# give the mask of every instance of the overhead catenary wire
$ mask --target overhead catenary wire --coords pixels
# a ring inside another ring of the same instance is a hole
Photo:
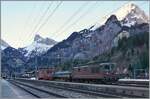
[[[46,24],[49,20],[55,13],[61,5],[63,1],[60,1],[53,11],[52,10],[52,14],[51,12],[48,17],[46,19],[39,27],[35,33],[38,33]]]
[[[27,18],[25,22],[23,29],[24,27],[24,29],[27,28],[28,24],[29,24],[30,20],[33,16],[34,12],[35,14],[35,9],[37,8],[37,4],[34,4],[33,8],[33,12],[32,10],[31,12]]]
[[[78,22],[79,21],[87,16],[93,9],[97,7],[96,5],[98,5],[98,1],[96,1],[96,2],[89,7],[88,7],[86,11],[79,16],[73,23],[68,26],[61,32],[58,32],[58,34],[55,36],[57,37],[59,33],[61,33],[66,31],[66,30],[71,28],[71,26],[72,28],[74,24],[75,26]]]
[[[36,33],[40,31],[42,27],[45,27],[43,26],[47,23],[46,19],[43,23],[43,25],[42,23],[38,29],[33,29],[38,31],[35,32],[33,30],[33,33]],[[76,19],[79,20],[73,23],[76,23],[74,24],[72,24],[68,27],[71,27],[71,25],[73,25],[77,24],[77,22],[80,21],[82,18],[83,20],[82,16],[80,20],[80,18]],[[66,23],[71,22],[72,19],[69,19],[71,20]],[[63,27],[67,26],[68,25],[63,25]],[[111,13],[117,9],[113,10],[112,12],[109,12]],[[106,15],[104,16],[107,16],[108,14],[111,15],[109,13]],[[48,20],[51,18],[47,17]],[[43,22],[41,20],[40,22],[37,23],[39,23]],[[40,20],[44,19],[42,18],[40,18]],[[55,11],[51,11],[54,12],[55,14]],[[50,14],[51,16],[53,15],[51,14]],[[97,22],[98,21],[94,22],[97,23]],[[121,7],[117,8],[118,9]],[[44,16],[46,15],[41,15]],[[62,27],[61,30],[63,29]],[[83,17],[85,17],[84,15]],[[69,29],[71,28],[67,28]],[[128,2],[129,2],[129,1],[128,0]],[[60,1],[60,3],[61,3],[61,2]],[[144,2],[144,4],[145,4],[145,3]],[[57,4],[57,6],[58,6],[58,5]],[[57,8],[57,7],[56,6],[56,8]],[[55,10],[55,9],[54,8],[54,10]],[[104,18],[104,17],[103,16],[103,18]],[[39,27],[39,24],[38,25]],[[58,33],[59,33],[59,32],[58,31]],[[57,35],[57,34],[56,33],[56,35]]]
[[[52,6],[53,2],[51,1],[48,6],[45,10],[44,12],[40,18],[38,22],[34,28],[31,33],[35,33],[34,32],[38,27],[39,25],[42,21],[49,11],[51,6]]]
[[[58,31],[58,34],[57,35],[60,33],[64,32],[68,29],[70,29],[70,27],[73,27],[71,26],[78,23],[76,22],[80,20],[80,18],[76,20],[77,21],[73,23],[69,26],[64,29],[64,31],[60,32],[62,31]],[[122,7],[120,7],[110,12],[105,15],[106,16],[111,15],[109,14],[115,11],[120,8]],[[94,23],[96,24],[98,20]],[[63,27],[67,26],[65,25],[65,23]],[[92,23],[91,27],[93,25]],[[127,3],[130,1],[126,2]],[[54,33],[56,33],[55,31]],[[88,12],[88,11],[87,10],[87,12]],[[84,17],[84,16],[83,15],[83,17]],[[82,20],[82,17],[81,18]],[[103,16],[103,18],[104,18],[104,17]],[[59,29],[58,28],[58,30],[59,30]],[[61,30],[62,30],[62,29],[61,28]]]
[[[100,21],[97,21],[99,20],[102,19],[106,19],[107,16],[111,16],[109,15],[111,14],[118,9],[122,7],[121,5],[120,7],[119,7],[108,13],[102,17],[99,18],[99,17],[97,18],[99,19],[95,21],[96,22],[94,22],[86,27],[87,28],[88,28],[94,25],[98,22]],[[130,2],[131,1],[127,1],[127,2],[122,5],[124,5]]]
[[[109,17],[111,13],[112,14],[117,10],[119,9],[126,4],[131,3],[131,1],[128,1],[124,3],[124,4],[119,7],[108,13],[102,17],[100,18],[104,19],[103,21],[105,22],[105,18],[106,20],[108,17],[108,15]],[[97,20],[91,24],[86,27],[87,28],[88,28],[98,23],[100,21],[97,21],[101,19],[99,19]],[[145,3],[146,5],[145,0],[144,2],[139,5],[142,6],[143,6]],[[100,25],[103,25],[104,23],[103,24],[101,23]]]
[[[30,21],[30,24],[27,25],[28,28],[29,28],[28,31],[25,31],[28,35],[27,35],[28,37],[24,37],[24,39],[21,40],[23,40],[26,41],[27,39],[30,40],[32,37],[33,33],[30,31],[33,30],[33,27],[37,24],[38,21],[38,22],[41,16],[43,15],[43,12],[45,11],[45,8],[47,8],[47,7],[45,7],[46,5],[45,5],[45,2],[39,4],[42,4],[39,6],[38,2],[37,2],[37,6],[35,12],[31,15],[32,17],[29,20]],[[41,9],[43,9],[44,6],[44,10],[41,11]],[[39,16],[38,18],[37,16]],[[42,12],[40,13],[40,12]],[[38,11],[38,12],[37,11]]]
[[[37,22],[30,33],[30,39],[32,38],[31,34],[32,35],[36,34],[34,32],[38,27],[43,20],[46,16],[48,12],[49,12],[51,7],[53,3],[52,1],[50,2],[49,2],[48,6],[46,8],[37,21]],[[44,2],[44,4],[45,4],[45,3]],[[35,19],[36,19],[36,18],[35,17]],[[34,21],[35,21],[35,20],[34,19]]]
[[[59,31],[63,29],[66,25],[67,24],[70,22],[72,21],[70,20],[72,20],[85,8],[89,3],[89,1],[87,1],[81,5],[68,19],[60,26],[60,28],[55,31],[54,34],[58,33]]]
[[[105,23],[105,19],[106,19],[112,14],[114,14],[114,12],[121,8],[123,6],[129,3],[133,3],[130,1],[125,2],[123,5],[122,5],[119,7],[108,13],[102,17],[102,18]],[[100,21],[97,21],[101,19],[100,18],[93,23],[96,24]],[[146,3],[145,2],[141,3],[140,7],[141,6]]]
[[[26,20],[24,26],[23,24],[22,32],[18,34],[18,37],[20,37],[22,33],[24,33],[29,25],[30,21],[29,21],[32,17],[34,14],[37,7],[37,4],[35,2],[31,10],[30,11],[32,12],[30,12],[25,20]],[[21,41],[22,41],[21,37],[20,40]]]
[[[117,10],[119,9],[124,5],[129,3],[130,2],[132,1],[128,1],[126,2],[122,5],[116,8],[110,12],[106,14],[102,17],[98,17],[98,19],[94,22],[91,24],[94,25],[96,25],[102,18],[102,22],[101,23],[102,25],[105,20],[106,19]],[[89,26],[87,27],[89,27],[92,25]]]

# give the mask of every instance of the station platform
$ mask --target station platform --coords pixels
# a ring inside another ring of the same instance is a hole
[[[34,97],[30,94],[21,89],[14,85],[13,85],[7,81],[3,79],[0,79],[1,92],[0,97],[1,98],[8,98],[15,99],[19,99],[27,97],[27,98],[31,98]]]

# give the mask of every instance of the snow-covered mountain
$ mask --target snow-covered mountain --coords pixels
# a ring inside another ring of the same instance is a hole
[[[81,60],[91,59],[96,56],[104,53],[111,50],[115,45],[116,47],[118,43],[118,39],[122,39],[123,37],[127,37],[127,38],[138,34],[147,33],[149,29],[148,18],[144,12],[136,5],[131,3],[128,3],[123,6],[115,12],[110,15],[106,20],[104,23],[105,24],[91,26],[90,28],[86,29],[84,29],[78,32],[74,32],[66,39],[61,42],[58,43],[49,50],[44,54],[40,57],[46,57],[50,58],[49,61],[51,65],[59,63],[59,61],[64,62],[70,60],[70,59]],[[52,60],[57,59],[54,61]],[[60,60],[58,59],[61,58]]]
[[[106,22],[108,18],[112,15],[116,15],[117,19],[120,21],[121,21],[122,26],[126,26],[130,27],[136,24],[148,23],[149,19],[149,18],[142,9],[141,9],[136,5],[135,4],[130,2],[131,3],[128,3],[124,5],[120,8],[114,12],[107,16],[106,15],[103,22],[99,22],[95,24],[95,26],[90,30],[94,30],[98,28]]]
[[[119,21],[120,20],[121,21],[122,19],[122,24],[126,26],[130,26],[129,27],[132,25],[137,24],[148,23],[148,17],[143,10],[142,10],[136,5],[132,3],[127,3],[129,4],[126,4],[114,13],[117,17]]]
[[[19,48],[19,50],[23,53],[25,57],[34,57],[36,55],[40,55],[44,53],[53,46],[57,43],[57,42],[49,38],[43,38],[39,35],[35,35],[34,40],[35,41],[31,42],[33,43],[23,48]]]
[[[1,50],[3,50],[10,46],[10,45],[3,40],[1,38]]]

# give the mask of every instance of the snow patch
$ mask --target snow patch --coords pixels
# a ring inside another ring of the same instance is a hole
[[[103,24],[101,23],[96,23],[90,30],[94,31],[95,30],[101,26]]]
[[[27,53],[24,55],[27,56],[29,55],[34,51],[39,54],[43,53],[44,52],[45,52],[52,47],[54,46],[52,45],[48,45],[35,42],[32,43],[32,44],[24,48],[25,51],[26,49]]]
[[[136,5],[130,2],[131,3],[126,4],[119,9],[115,12],[109,15],[105,16],[102,22],[100,22],[96,23],[92,29],[89,30],[95,30],[101,26],[101,25],[105,24],[105,23],[110,16],[112,15],[116,15],[117,19],[120,21],[126,21],[121,23],[123,24],[121,25],[126,26],[131,27],[131,26],[136,24],[137,23],[139,24],[144,23],[148,23],[149,19],[149,17],[145,14],[146,13],[142,10]]]
[[[1,45],[1,50],[3,50],[7,48],[7,47]]]

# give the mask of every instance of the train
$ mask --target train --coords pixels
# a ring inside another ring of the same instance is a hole
[[[114,63],[102,63],[98,64],[90,64],[83,66],[78,67],[74,67],[72,73],[72,80],[75,81],[85,82],[86,81],[91,82],[89,81],[95,82],[99,82],[99,81],[103,82],[116,81],[118,78],[118,76],[116,72],[116,64]]]
[[[37,75],[39,80],[52,80],[53,79],[53,75],[55,68],[51,67],[52,68],[40,68],[42,69],[38,70]]]
[[[109,82],[114,82],[118,80],[120,76],[117,71],[117,67],[116,63],[92,63],[88,64],[74,67],[69,71],[57,71],[57,70],[53,68],[41,69],[38,70],[38,79],[41,80],[59,80],[64,81],[81,82],[104,82],[102,83]]]

